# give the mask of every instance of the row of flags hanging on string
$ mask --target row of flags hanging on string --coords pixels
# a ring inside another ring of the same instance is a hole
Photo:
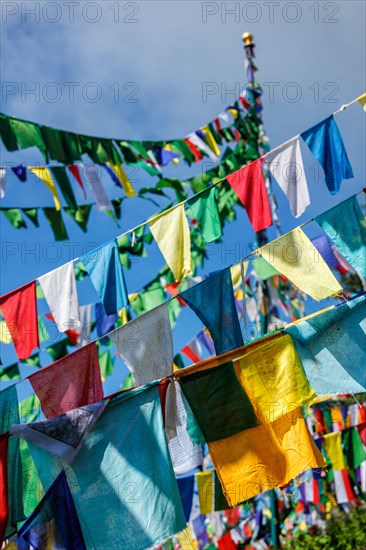
[[[342,294],[342,288],[325,261],[302,230],[298,227],[255,251],[264,262],[285,276],[298,288],[317,301]],[[235,302],[229,268],[226,268],[197,285],[187,289],[180,296],[198,315],[209,330],[214,341],[217,331],[218,353],[242,345],[242,338],[237,319]],[[362,278],[366,279],[365,242],[365,221],[356,197],[354,196],[314,219]],[[116,314],[128,305],[129,301],[124,274],[116,239],[84,255],[80,259],[100,298],[106,315]],[[36,281],[32,281],[22,287],[0,297],[0,305],[19,359],[29,358],[34,348],[39,348],[38,318],[36,296]],[[153,218],[147,223],[168,265],[177,281],[192,275],[189,229],[183,203]],[[73,262],[69,262],[37,279],[55,321],[61,332],[77,327],[80,322],[78,296]],[[207,327],[206,310],[211,311],[214,320],[217,313],[215,306],[222,309],[223,305],[220,301],[212,303],[211,296],[218,295],[227,286],[227,302],[225,306],[229,324],[227,332],[217,330],[217,326]],[[208,229],[212,230],[213,215]]]
[[[363,295],[339,306],[326,309],[235,351],[191,367],[173,372],[173,354],[165,305],[133,321],[110,334],[131,372],[138,388],[104,399],[95,344],[91,344],[28,377],[47,420],[20,426],[16,384],[2,391],[0,404],[8,413],[0,416],[1,450],[1,475],[12,480],[11,488],[2,505],[5,510],[2,533],[8,525],[8,534],[17,531],[8,524],[10,517],[16,526],[16,507],[9,507],[17,493],[22,475],[17,474],[19,447],[13,443],[19,437],[26,440],[46,494],[42,501],[17,534],[19,543],[25,533],[36,536],[44,507],[49,505],[50,496],[61,489],[69,494],[67,502],[75,502],[74,522],[78,519],[81,537],[87,547],[112,545],[116,541],[114,525],[110,523],[110,507],[113,501],[118,524],[118,536],[129,537],[139,549],[157,543],[186,528],[186,520],[175,476],[202,464],[201,444],[206,443],[225,498],[229,506],[233,506],[269,489],[286,485],[308,468],[324,468],[326,463],[311,435],[300,408],[318,396],[333,393],[358,393],[365,390],[366,381],[362,368],[364,356],[362,344],[366,302]],[[339,455],[339,431],[321,436],[322,448],[344,481],[344,463]],[[144,489],[131,511],[117,496],[120,486],[128,482]],[[224,326],[223,350],[230,331],[222,311],[216,322]],[[88,489],[96,484],[100,487],[93,499],[89,498]],[[61,534],[76,536],[67,521]],[[58,515],[63,518],[65,501],[59,499]],[[129,523],[138,511],[139,524]],[[7,466],[3,456],[8,456],[10,441],[12,445]],[[353,346],[346,344],[343,337],[352,338]],[[17,501],[19,508],[24,501],[21,496]],[[342,337],[331,338],[337,330]],[[217,338],[213,337],[217,353]]]

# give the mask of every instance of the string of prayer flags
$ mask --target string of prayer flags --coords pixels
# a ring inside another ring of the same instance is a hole
[[[231,276],[230,268],[226,268],[213,276],[190,288],[181,293],[181,297],[190,307],[209,331],[213,340],[217,355],[242,346],[243,342],[235,301]],[[216,300],[211,300],[214,295]]]
[[[170,459],[164,429],[158,388],[157,384],[151,384],[112,398],[91,432],[87,436],[75,460],[67,470],[67,479],[75,504],[85,542],[86,548],[150,548],[185,528],[186,523],[177,485]],[[49,487],[60,469],[52,455],[36,446],[30,447],[44,487]],[[99,488],[92,499],[86,488],[92,486]]]
[[[294,285],[317,301],[324,299],[331,296],[337,296],[342,292],[342,288],[321,256],[315,249],[311,242],[299,227],[295,229],[258,249],[258,251],[262,256],[268,262],[278,271],[287,277]]]
[[[148,222],[151,232],[158,246],[175,278],[178,281],[193,274],[192,267],[190,245],[190,231],[184,208],[184,204],[179,204],[165,213],[164,212],[153,218]]]
[[[202,232],[203,239],[207,243],[217,240],[222,237],[222,227],[217,202],[217,187],[213,187],[206,190],[198,195],[187,201],[188,206],[193,218],[197,221],[198,225]]]
[[[96,290],[100,297],[107,315],[116,314],[128,304],[128,296],[121,262],[116,241],[114,240],[93,250],[89,253],[82,256],[81,260],[87,271]]]
[[[263,158],[266,162],[272,175],[288,199],[293,217],[299,217],[305,210],[310,203],[310,199],[302,157],[300,146],[300,136],[298,135],[267,153]]]
[[[4,433],[0,435],[0,545],[2,545],[5,537],[6,528],[8,521],[8,445],[9,433]]]
[[[103,402],[85,406],[72,410],[48,420],[26,424],[14,424],[10,426],[10,434],[16,437],[24,439],[41,448],[56,455],[61,457],[69,463],[73,462],[78,453],[85,438],[92,428],[104,410],[107,404],[107,399]]]
[[[363,279],[366,279],[366,220],[358,203],[356,196],[354,196],[339,204],[315,218],[315,220],[334,243],[341,253],[357,272],[361,275]]]
[[[301,407],[286,413],[270,423],[261,413],[250,387],[244,384],[245,380],[243,376],[238,377],[239,364],[235,368],[231,362],[217,367],[209,368],[199,367],[191,374],[179,370],[179,379],[184,395],[188,401],[208,445],[211,458],[221,483],[226,500],[232,506],[249,499],[257,494],[288,483],[292,479],[307,469],[325,466],[324,461],[311,437],[301,413]]]
[[[11,224],[15,229],[26,228],[27,228],[26,222],[25,221],[19,209],[13,208],[4,208],[6,209],[2,209],[2,211],[5,216]]]
[[[2,167],[0,167],[0,198],[4,198],[5,197],[6,187],[6,168]]]
[[[87,197],[83,182],[81,176],[80,172],[79,167],[78,165],[69,165],[68,168],[76,180],[78,184],[82,190],[83,191],[84,199],[88,198]]]
[[[108,211],[113,212],[113,207],[105,191],[102,183],[100,179],[97,171],[93,163],[91,163],[85,166],[86,174],[86,178],[93,195],[95,199],[98,210],[103,211]]]
[[[38,324],[36,296],[36,283],[33,281],[25,285],[0,297],[0,306],[18,356],[19,360],[25,359],[29,357],[34,349],[39,347]]]
[[[325,174],[325,182],[331,194],[335,194],[339,191],[341,182],[344,179],[354,178],[353,173],[341,135],[333,116],[332,115],[312,127],[301,134],[302,138],[308,146],[314,156],[322,166]]]
[[[364,366],[364,354],[366,334],[365,320],[366,314],[366,297],[362,296],[339,306],[286,327],[285,331],[292,336],[306,375],[311,386],[318,395],[326,395],[344,393],[358,393],[366,390],[366,375]]]
[[[80,322],[79,317],[79,307],[74,270],[74,263],[70,262],[38,278],[40,285],[55,322],[58,326],[60,332],[65,332],[70,329],[77,328]]]
[[[10,437],[7,446],[7,462],[9,466],[7,477],[4,481],[7,487],[7,512],[6,537],[12,536],[16,531],[17,527],[17,523],[24,520],[24,514],[22,496],[22,467],[19,449],[19,442],[16,438]],[[16,386],[12,384],[0,392],[0,434],[7,433],[13,423],[19,423],[19,407]]]
[[[50,167],[51,172],[54,177],[69,208],[77,209],[77,204],[76,199],[67,174],[65,167]]]
[[[40,540],[43,548],[66,548],[74,550],[86,550],[84,540],[74,502],[67,481],[65,472],[63,470],[46,493],[41,501],[34,511],[24,523],[20,529],[15,540],[16,548],[27,547],[40,548]]]
[[[127,324],[117,329],[108,335],[110,339],[114,342],[119,353],[132,373],[135,385],[140,386],[149,382],[171,375],[173,370],[173,358],[174,356],[172,334],[168,310],[168,304],[166,303],[151,311],[131,321]]]
[[[252,226],[255,232],[262,230],[272,225],[272,216],[262,168],[262,160],[259,158],[235,172],[225,177],[226,178],[244,206],[246,210]]]
[[[59,196],[53,179],[51,173],[47,167],[28,167],[28,169],[36,175],[40,180],[44,182],[44,183],[50,191],[53,197],[54,202],[56,210],[58,211],[61,209],[61,205]]]
[[[83,347],[71,354],[32,374],[28,378],[33,388],[41,403],[41,407],[46,418],[51,418],[83,406],[96,403],[103,399],[103,393],[97,349],[96,345],[93,343]]]

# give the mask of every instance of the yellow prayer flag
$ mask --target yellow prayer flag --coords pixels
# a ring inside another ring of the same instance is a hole
[[[211,513],[214,511],[213,503],[214,501],[214,488],[213,473],[212,469],[207,471],[196,473],[196,477],[200,507],[200,513],[203,515]]]
[[[51,173],[47,167],[28,167],[28,171],[29,170],[34,173],[37,177],[43,181],[52,194],[55,205],[56,210],[59,211],[61,207],[60,199],[54,182]]]
[[[363,94],[357,98],[357,100],[365,111],[366,111],[366,93]]]
[[[293,410],[311,401],[316,396],[305,375],[297,353],[290,335],[285,335],[284,337],[265,343],[257,349],[247,354],[234,363],[235,370],[239,380],[244,387],[250,387],[253,396],[267,421],[271,422]]]
[[[309,295],[314,299],[319,301],[328,297],[337,295],[342,292],[342,288],[321,256],[316,248],[299,227],[292,231],[269,243],[258,250],[264,259],[290,280],[301,290]]]
[[[128,316],[127,309],[126,307],[122,309],[121,309],[118,314],[121,321],[122,321],[122,325],[126,324],[128,321]]]
[[[234,289],[236,289],[242,282],[241,270],[241,266],[240,261],[239,263],[232,266],[231,265],[230,271],[231,269],[231,275]],[[248,266],[248,262],[243,262],[243,269],[244,275],[245,277],[246,273]]]
[[[192,532],[189,525],[187,525],[186,529],[177,534],[178,543],[179,543],[181,550],[197,550],[199,547],[197,541],[193,539]]]
[[[328,456],[330,460],[332,467],[337,470],[341,470],[345,468],[345,463],[341,443],[341,435],[339,431],[338,432],[334,432],[324,435],[323,448]]]
[[[129,197],[136,196],[136,192],[133,187],[124,170],[122,166],[118,164],[113,164],[109,162],[107,163],[114,172],[121,183],[125,192],[127,197]]]
[[[12,340],[10,332],[7,325],[5,321],[0,321],[0,342],[4,343],[5,344],[10,344]]]
[[[251,498],[256,495],[276,487],[285,485],[307,469],[324,467],[325,463],[310,434],[301,413],[301,408],[295,410],[269,424],[264,424],[241,432],[234,436],[209,443],[209,451],[212,458],[226,498],[229,505],[233,506]]]
[[[152,234],[157,243],[159,248],[174,276],[177,281],[189,276],[192,274],[192,270],[190,244],[190,231],[184,208],[184,204],[178,204],[177,206],[151,219],[148,223]]]
[[[205,127],[201,127],[201,130],[205,136],[205,140],[207,144],[216,156],[220,156],[221,153],[216,141],[211,131],[208,127],[209,126],[203,126]]]

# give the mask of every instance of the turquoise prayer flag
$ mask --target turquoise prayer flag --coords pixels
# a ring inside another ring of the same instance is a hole
[[[316,221],[337,247],[340,252],[356,271],[366,280],[366,220],[358,203],[356,196],[354,196],[341,203],[315,218]]]
[[[85,267],[97,292],[100,297],[107,315],[117,313],[129,303],[125,280],[122,266],[116,241],[112,241],[104,245],[81,257],[81,260]]]
[[[366,376],[364,354],[366,347],[366,296],[362,296],[344,304],[312,317],[307,320],[288,327],[285,331],[291,335],[305,372],[311,386],[318,395],[362,392],[366,390]]]

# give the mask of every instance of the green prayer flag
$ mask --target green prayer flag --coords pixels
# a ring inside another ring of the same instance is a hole
[[[39,226],[38,217],[38,208],[25,208],[27,209],[22,209],[22,212],[26,215],[36,228],[40,227]]]
[[[67,152],[65,150],[62,134],[62,132],[56,129],[46,126],[41,126],[41,131],[50,159],[55,160],[61,163],[68,163],[69,159]]]
[[[60,131],[67,159],[66,164],[72,164],[76,161],[81,160],[81,156],[83,152],[82,148],[78,134],[70,133],[71,132]]]
[[[362,441],[357,428],[353,427],[343,431],[342,434],[343,443],[348,466],[349,469],[354,469],[359,467],[362,462],[366,460],[366,452]]]
[[[44,490],[40,480],[33,460],[29,450],[27,442],[23,439],[20,439],[20,450],[22,466],[23,501],[23,504],[25,516],[29,516],[36,507],[44,495]]]
[[[4,208],[6,209],[2,209],[2,211],[5,216],[15,229],[26,228],[27,228],[27,226],[23,217],[20,210],[16,208]]]
[[[112,199],[112,204],[116,218],[119,220],[121,219],[121,210],[122,206],[123,198]]]
[[[40,357],[39,353],[36,354],[28,358],[21,361],[23,363],[29,366],[40,367],[41,367],[40,358]]]
[[[168,306],[168,310],[169,318],[172,330],[175,327],[176,321],[181,311],[182,307],[177,299],[174,299],[169,302]]]
[[[86,205],[77,206],[79,207],[76,210],[68,207],[64,208],[67,214],[70,215],[82,230],[84,233],[87,232],[87,226],[92,206],[91,204]]]
[[[164,188],[170,188],[174,190],[176,195],[177,201],[181,202],[186,199],[187,195],[187,193],[184,189],[182,182],[180,180],[172,178],[164,178],[159,181],[156,186],[157,189],[160,190]]]
[[[10,124],[10,120],[8,116],[0,113],[0,135],[5,147],[9,151],[15,151],[19,149],[17,142],[16,136]]]
[[[36,295],[37,299],[41,299],[45,298],[42,288],[40,284],[37,284],[36,287]]]
[[[42,209],[47,220],[50,225],[54,235],[55,241],[63,241],[69,239],[67,232],[62,219],[61,211],[58,211],[54,208],[42,208]]]
[[[217,204],[216,193],[216,187],[212,187],[199,194],[199,195],[188,200],[189,209],[193,216],[197,221],[202,233],[203,239],[207,244],[222,237],[222,230],[219,212]]]
[[[137,155],[131,148],[128,142],[124,141],[118,141],[117,143],[121,150],[124,158],[125,162],[129,164],[135,164],[139,159]]]
[[[6,381],[18,380],[20,377],[19,365],[20,364],[16,363],[14,364],[0,369],[0,380],[5,382]]]
[[[49,336],[46,326],[42,317],[42,316],[39,315],[38,318],[38,324],[39,338],[41,343],[42,343],[49,340],[50,337]]]
[[[39,400],[36,394],[32,394],[32,395],[25,399],[19,403],[19,413],[20,419],[22,424],[27,423],[31,423],[37,420],[40,415],[41,411],[41,405]]]
[[[22,120],[18,119],[10,118],[10,125],[15,135],[20,149],[25,149],[33,146],[38,148],[43,155],[46,160],[49,160],[46,152],[46,146],[41,133],[40,127],[36,124]]]
[[[78,208],[74,193],[68,176],[64,167],[51,167],[50,169],[54,177],[69,208],[77,209]]]
[[[51,356],[53,361],[55,361],[61,358],[66,356],[68,353],[67,344],[68,340],[64,339],[50,347],[47,347],[47,351],[50,355]]]
[[[195,159],[193,154],[187,143],[183,140],[185,139],[181,139],[179,140],[175,140],[171,143],[182,156],[190,166],[193,163]]]
[[[99,361],[102,381],[105,381],[107,377],[111,375],[114,369],[114,365],[111,357],[110,352],[108,349],[102,353],[99,357]]]
[[[279,272],[268,262],[261,256],[258,256],[256,259],[252,260],[252,264],[255,271],[259,278],[263,281],[264,281],[273,276],[279,274]]]
[[[179,353],[177,353],[174,357],[173,361],[176,366],[180,369],[186,368],[181,354]]]
[[[121,388],[121,390],[125,390],[133,388],[134,386],[133,376],[132,373],[128,373],[123,382],[123,384]]]

